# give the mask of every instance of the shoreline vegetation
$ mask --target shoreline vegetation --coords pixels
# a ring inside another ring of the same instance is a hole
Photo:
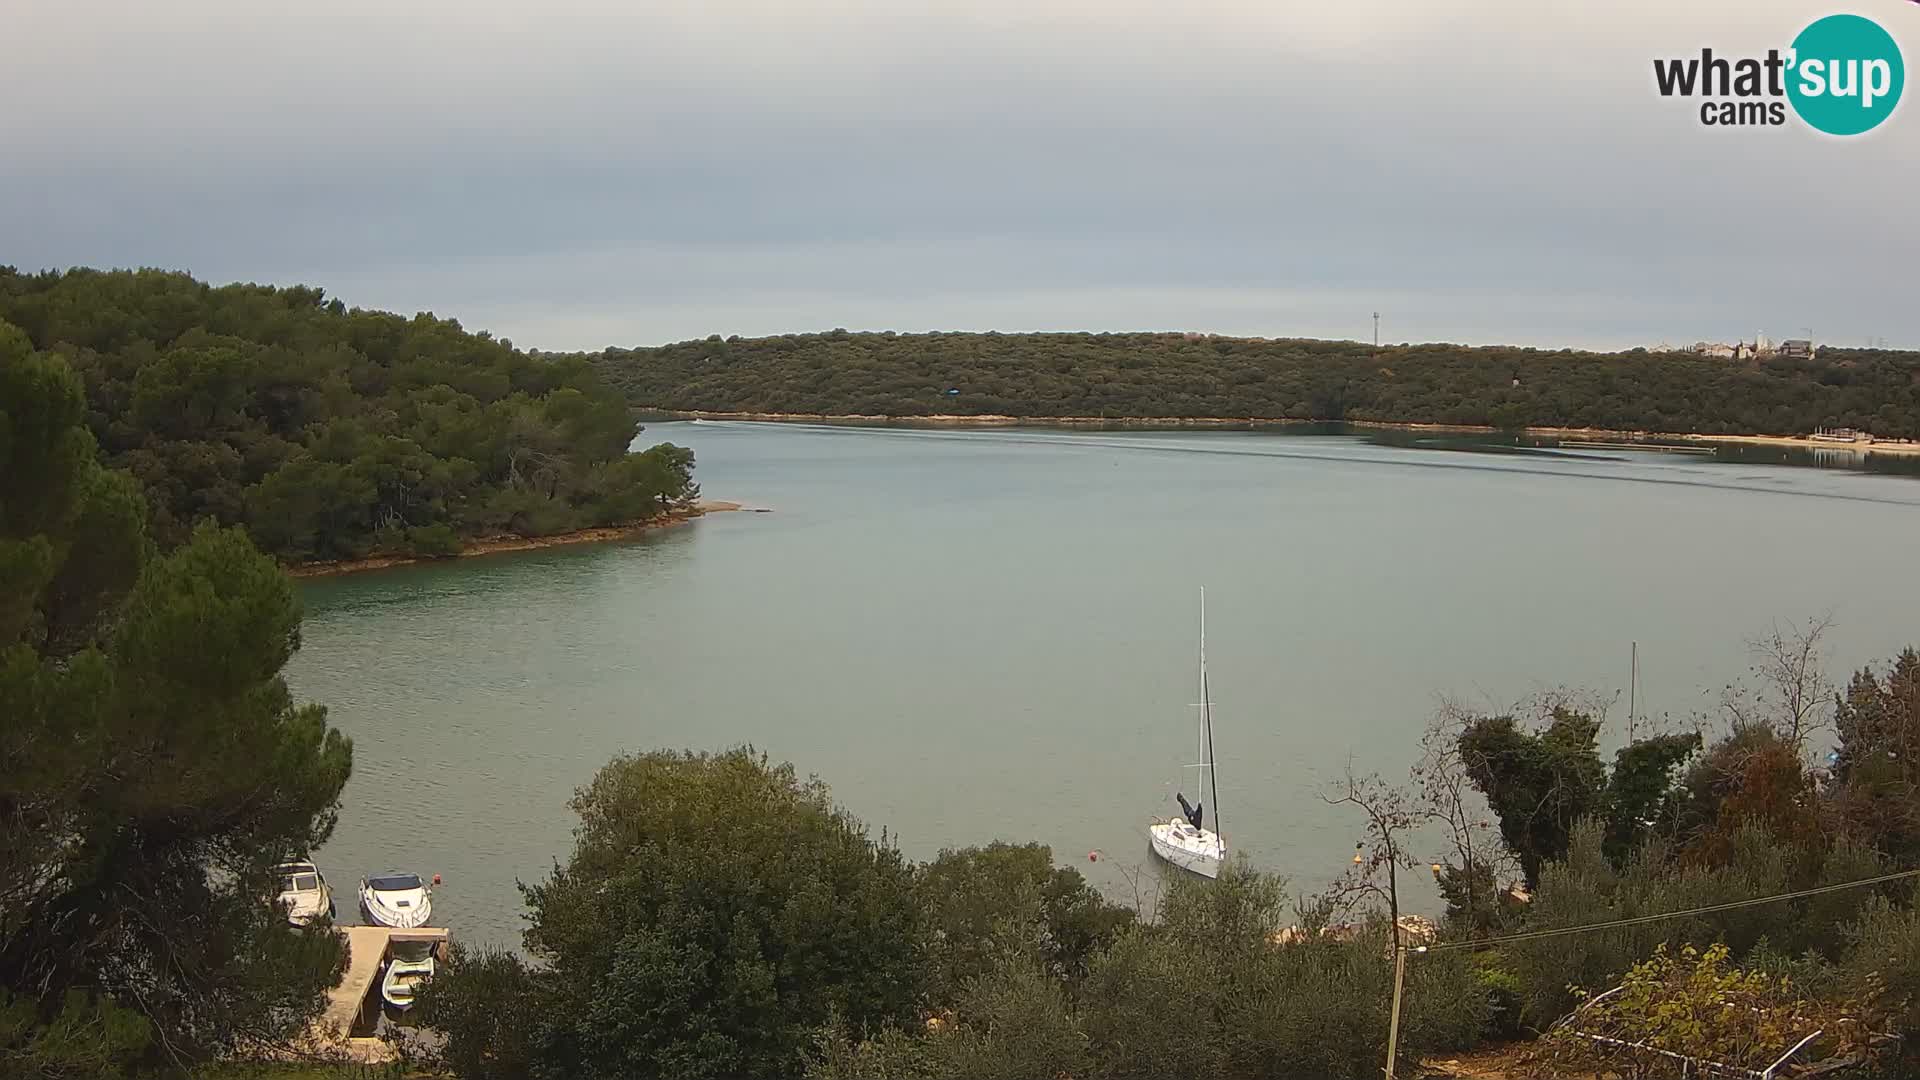
[[[667,515],[698,498],[691,453],[669,444],[636,447],[639,428],[625,397],[583,359],[539,354],[426,312],[411,317],[351,307],[315,288],[206,284],[184,273],[157,270],[24,273],[0,265],[0,334],[18,337],[29,352],[57,360],[81,388],[82,451],[138,484],[146,496],[147,533],[162,551],[180,547],[202,521],[243,528],[257,548],[284,566],[451,556],[473,544],[498,549],[497,538],[559,536]]]
[[[817,1080],[1050,1076],[1086,1080],[1185,1075],[1223,1080],[1365,1080],[1398,1055],[1410,1075],[1592,1079],[1689,1059],[1754,1076],[1780,1060],[1861,1077],[1920,1076],[1920,920],[1907,879],[1920,853],[1914,762],[1903,749],[1920,731],[1920,651],[1836,679],[1824,669],[1823,620],[1748,642],[1757,665],[1693,731],[1643,731],[1609,757],[1600,750],[1613,697],[1549,691],[1489,712],[1444,706],[1429,719],[1404,777],[1352,772],[1322,788],[1359,833],[1351,867],[1316,895],[1238,855],[1214,878],[1159,870],[1132,877],[1133,902],[1105,896],[1047,844],[999,840],[907,860],[892,834],[849,813],[824,782],[745,745],[719,752],[656,750],[617,756],[576,793],[574,843],[543,881],[524,885],[523,951],[456,949],[422,997],[422,1023],[444,1042],[437,1063],[462,1080],[550,1074],[600,1078],[741,1075]],[[1429,921],[1401,907],[1409,877],[1431,868],[1444,913]],[[1170,1001],[1181,1004],[1182,1024],[1162,1024]],[[614,1022],[644,1008],[646,1025]]]
[[[1823,441],[1807,437],[1749,434],[1700,434],[1557,427],[1527,427],[1515,430],[1479,425],[1348,420],[1338,421],[1253,417],[1120,417],[975,415],[953,414],[911,415],[828,414],[769,412],[736,412],[642,408],[639,412],[651,417],[694,420],[840,424],[897,427],[1046,427],[1127,430],[1281,428],[1338,425],[1357,429],[1464,434],[1506,434],[1592,443],[1621,442],[1652,449],[1681,445],[1747,445],[1820,450],[1843,450],[1867,453],[1920,454],[1920,440],[1878,440],[1870,442]]]
[[[381,555],[358,559],[290,564],[283,567],[289,576],[295,578],[331,577],[424,563],[537,550],[557,547],[623,541],[691,522],[709,514],[739,511],[768,512],[757,508],[751,510],[740,503],[722,500],[701,500],[689,508],[671,511],[653,518],[615,525],[588,528],[547,535],[527,536],[508,534],[471,540],[460,551],[446,555]]]
[[[1430,342],[1393,344],[1298,338],[1243,338],[1191,333],[834,332],[723,338],[578,354],[635,405],[678,411],[846,416],[1048,418],[1092,425],[1102,419],[1204,425],[1248,423],[1249,418],[1334,423],[1438,425],[1437,430],[1640,432],[1701,436],[1799,436],[1845,428],[1885,440],[1920,440],[1920,351],[1835,346],[1735,360],[1684,352],[1637,349],[1608,353]]]

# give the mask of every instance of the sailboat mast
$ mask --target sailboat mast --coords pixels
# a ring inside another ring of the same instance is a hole
[[[1205,664],[1205,609],[1204,588],[1202,586],[1200,604],[1200,627],[1198,661],[1198,689],[1200,697],[1198,723],[1196,727],[1196,760],[1204,770],[1209,764],[1207,755],[1205,714],[1207,686]]]
[[[1199,663],[1201,684],[1203,759],[1206,763],[1210,788],[1210,798],[1213,804],[1216,835],[1223,837],[1217,787],[1217,764],[1214,758],[1212,737],[1210,696],[1207,678],[1205,652],[1205,590],[1201,588],[1201,618]]]
[[[1628,717],[1628,738],[1629,744],[1633,743],[1634,739],[1635,714],[1637,710],[1637,640],[1631,642],[1630,685],[1630,703]]]

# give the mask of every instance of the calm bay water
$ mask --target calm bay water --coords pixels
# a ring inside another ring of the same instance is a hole
[[[1222,821],[1230,843],[1309,889],[1342,870],[1359,823],[1318,797],[1347,766],[1402,776],[1442,695],[1495,709],[1560,684],[1625,695],[1630,641],[1639,641],[1641,713],[1704,713],[1749,663],[1742,641],[1773,626],[1827,613],[1836,674],[1920,640],[1913,555],[1920,532],[1920,484],[1910,478],[1604,450],[1482,454],[1272,432],[1093,433],[858,429],[732,423],[651,425],[642,439],[692,446],[705,493],[775,512],[719,514],[635,541],[475,559],[305,582],[304,647],[288,670],[297,696],[325,703],[357,749],[338,830],[317,859],[347,897],[361,872],[392,867],[445,875],[435,917],[465,939],[515,944],[522,924],[515,880],[536,881],[570,845],[569,795],[615,753],[752,744],[828,781],[841,802],[916,857],[991,839],[1042,840],[1114,892],[1127,894],[1123,868],[1147,864],[1143,826],[1191,784],[1197,590],[1206,585]]]

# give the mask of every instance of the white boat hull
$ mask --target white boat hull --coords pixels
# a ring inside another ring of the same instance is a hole
[[[425,925],[430,918],[432,911],[430,893],[421,892],[416,899],[410,896],[408,906],[397,906],[384,902],[385,898],[371,889],[362,891],[360,897],[362,914],[370,924],[400,929],[413,929]]]
[[[1207,878],[1216,878],[1225,859],[1225,842],[1211,830],[1195,830],[1185,822],[1176,820],[1156,823],[1149,827],[1150,847],[1154,854],[1171,865]]]
[[[330,920],[335,916],[333,894],[330,886],[312,862],[287,863],[276,867],[276,873],[283,878],[283,887],[277,900],[287,910],[289,924],[298,927],[310,925],[324,916]]]
[[[401,962],[396,962],[391,965],[382,980],[382,997],[386,1004],[397,1011],[405,1011],[411,1009],[415,1003],[420,980],[432,979],[434,968],[432,963],[409,964]],[[409,980],[410,975],[418,978]]]

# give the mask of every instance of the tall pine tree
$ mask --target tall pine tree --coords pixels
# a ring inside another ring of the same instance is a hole
[[[342,942],[328,926],[295,930],[275,904],[274,864],[324,842],[351,766],[351,743],[327,725],[324,708],[295,704],[279,672],[298,645],[299,609],[289,580],[237,530],[201,526],[181,548],[157,558],[145,533],[146,503],[136,480],[102,468],[85,422],[83,383],[60,356],[33,352],[25,334],[0,321],[0,1073],[34,1075],[105,1074],[143,1062],[177,1064],[288,1041],[317,1013],[344,960]]]

